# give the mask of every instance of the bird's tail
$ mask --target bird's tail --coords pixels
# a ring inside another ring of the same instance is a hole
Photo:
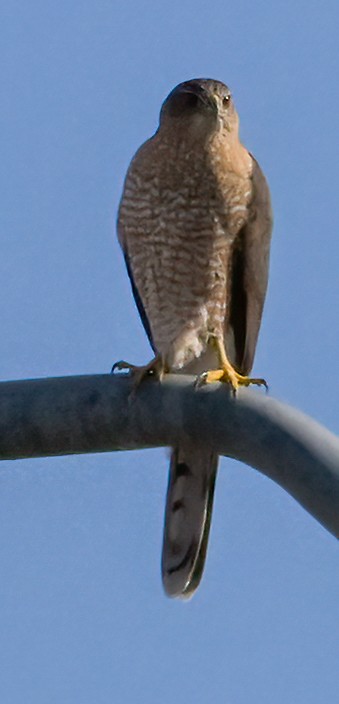
[[[209,534],[218,461],[218,456],[212,450],[192,447],[172,449],[165,513],[165,521],[162,558],[162,576],[164,588],[169,597],[190,598],[199,584],[203,573]]]

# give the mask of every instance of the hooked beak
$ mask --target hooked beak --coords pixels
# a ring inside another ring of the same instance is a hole
[[[217,99],[217,95],[208,93],[204,88],[196,85],[192,86],[186,85],[181,88],[180,92],[184,94],[190,94],[195,96],[205,105],[210,108],[214,111],[218,111]]]

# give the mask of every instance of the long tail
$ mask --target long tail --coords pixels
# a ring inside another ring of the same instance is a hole
[[[203,573],[209,534],[218,461],[218,456],[212,451],[191,447],[173,449],[171,459],[166,504],[164,533],[162,557],[162,576],[164,589],[169,597],[190,598],[199,584]]]

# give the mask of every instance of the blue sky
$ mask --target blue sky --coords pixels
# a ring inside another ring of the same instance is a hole
[[[195,3],[190,0],[155,1],[71,0],[2,1],[1,10],[1,124],[0,219],[2,252],[0,274],[1,376],[3,380],[106,372],[117,358],[143,363],[151,353],[136,312],[115,234],[115,219],[125,172],[133,152],[156,128],[160,104],[174,84],[199,75],[221,79],[231,87],[240,115],[242,140],[257,157],[269,180],[275,213],[269,289],[254,371],[268,380],[271,394],[297,407],[338,433],[338,230],[338,39],[339,5],[335,0],[268,3],[236,0]],[[0,701],[4,704],[132,704],[206,703],[316,704],[338,700],[338,562],[336,541],[282,490],[250,468],[225,460],[221,462],[207,565],[202,585],[189,604],[168,600],[162,592],[159,568],[168,459],[165,450],[6,462],[0,468]]]

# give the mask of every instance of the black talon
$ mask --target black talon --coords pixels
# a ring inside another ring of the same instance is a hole
[[[266,393],[268,393],[269,389],[269,387],[265,379],[262,378],[258,380],[261,383],[258,385],[261,385],[265,387]]]
[[[129,364],[122,360],[119,361],[114,363],[111,369],[111,374],[114,374],[115,370],[118,370],[127,369],[130,371],[131,371],[131,367]]]
[[[208,372],[204,371],[206,372],[202,372],[198,375],[197,376],[194,382],[194,388],[197,389],[201,388],[206,382],[206,380],[208,376]]]

